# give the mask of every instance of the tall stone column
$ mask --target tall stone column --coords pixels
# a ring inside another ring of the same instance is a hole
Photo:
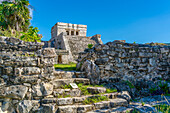
[[[71,29],[69,29],[69,35],[71,35]]]
[[[74,35],[76,35],[76,30],[74,30]]]

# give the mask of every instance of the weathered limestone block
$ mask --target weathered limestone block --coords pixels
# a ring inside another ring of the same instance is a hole
[[[57,101],[57,105],[69,105],[73,104],[73,98],[58,98]]]
[[[44,98],[46,99],[42,99],[42,103],[44,104],[55,103],[57,102],[57,98]]]
[[[125,99],[119,98],[115,99],[111,99],[110,102],[111,100],[110,105],[111,107],[122,106],[128,106],[128,103]]]
[[[16,109],[18,113],[29,113],[32,108],[33,107],[32,102],[31,100],[24,100],[18,103],[20,104],[17,105],[17,109]]]
[[[57,108],[56,104],[42,104],[42,106],[38,111],[38,113],[56,113],[57,109]]]
[[[42,53],[43,56],[46,57],[50,57],[48,58],[52,57],[54,57],[52,58],[56,57],[56,53],[54,48],[43,48]]]
[[[129,103],[131,99],[130,93],[129,95],[128,91],[121,91],[123,92],[119,92],[117,96],[118,98],[122,98],[127,100]]]
[[[4,88],[0,89],[0,97],[4,97],[2,98],[6,97],[4,98],[18,99],[23,99],[25,96],[27,92],[28,88],[26,86],[20,85],[14,85],[7,87],[2,87]]]
[[[45,96],[52,94],[53,90],[53,85],[50,83],[42,83],[42,86],[44,90],[43,91],[43,95],[47,95]]]
[[[87,89],[90,93],[95,94],[105,93],[106,92],[106,88],[102,87],[88,87]]]
[[[77,113],[87,113],[85,112],[90,111],[94,109],[94,106],[92,105],[79,105],[77,108]]]
[[[40,75],[29,75],[31,76],[27,75],[29,76],[24,75],[26,76],[23,75],[21,76],[16,76],[18,77],[11,79],[13,78],[9,79],[16,84],[25,83],[27,83],[36,84],[38,80],[39,76]]]
[[[47,83],[41,82],[43,83],[38,83],[37,85],[33,85],[32,87],[33,91],[33,95],[36,96],[40,97],[38,96],[42,97],[40,96],[46,96],[52,94],[53,90],[53,85],[51,83]]]
[[[107,58],[102,58],[100,59],[96,59],[95,64],[100,65],[106,65],[104,64],[108,63],[109,59]]]
[[[4,99],[4,100],[1,107],[0,108],[0,113],[10,113],[8,112],[12,113],[15,112],[14,106],[11,104],[13,104],[11,100],[9,99]]]
[[[81,91],[78,89],[54,89],[54,94],[56,97],[60,95],[70,95],[72,97],[77,97],[81,96]]]
[[[88,79],[89,77],[91,84],[99,84],[100,80],[100,72],[99,68],[95,63],[88,60],[86,60],[83,64],[81,68],[82,72],[83,70],[87,73],[86,77],[87,76]]]
[[[101,101],[103,102],[94,103],[95,109],[108,109],[110,106],[110,101]]]
[[[36,67],[23,67],[21,68],[15,68],[15,74],[16,76],[27,75],[40,74],[41,72],[40,68]]]
[[[67,106],[59,106],[57,112],[60,113],[77,113],[77,109],[76,105],[69,105]]]
[[[27,75],[40,74],[41,72],[40,68],[36,67],[23,67],[23,73],[21,74]]]

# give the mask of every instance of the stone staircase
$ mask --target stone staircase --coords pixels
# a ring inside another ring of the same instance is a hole
[[[130,97],[127,92],[122,93],[115,92],[113,93],[104,93],[106,92],[106,88],[104,87],[88,87],[87,90],[92,94],[90,95],[82,95],[81,90],[79,89],[63,89],[62,86],[68,85],[71,83],[81,83],[84,85],[89,85],[90,83],[89,79],[85,78],[77,78],[75,77],[85,74],[82,72],[60,71],[55,71],[54,75],[55,77],[55,79],[53,81],[53,85],[54,87],[52,96],[48,96],[40,101],[42,105],[44,110],[43,112],[56,113],[87,113],[85,112],[92,113],[107,113],[114,112],[116,113],[117,109],[122,112],[130,111],[132,110],[127,108]],[[98,97],[100,96],[105,96],[109,99],[107,101],[103,101],[95,103],[89,104],[83,104],[83,101],[86,99],[93,97]],[[65,96],[67,97],[63,97],[60,95],[67,95]],[[124,95],[124,93],[128,94],[126,95]],[[68,98],[67,96],[68,94],[69,96]]]

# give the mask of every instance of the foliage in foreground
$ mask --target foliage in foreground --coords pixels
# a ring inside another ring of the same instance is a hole
[[[23,35],[19,38],[22,40],[28,42],[37,42],[35,41],[40,42],[41,42],[41,38],[42,37],[38,36],[38,33],[39,31],[37,27],[33,28],[33,26],[30,26],[27,32],[21,32]]]
[[[29,8],[28,8],[30,5],[28,0],[14,0],[10,1],[3,1],[0,5],[0,27],[1,25],[3,30],[8,30],[9,28],[9,27],[14,30],[19,31],[25,31],[27,30],[29,25],[30,25],[30,20],[31,18]]]
[[[108,101],[108,98],[105,96],[93,96],[91,97],[90,97],[84,100],[83,103],[84,104],[89,104],[96,103],[102,101]]]
[[[28,0],[11,0],[7,1],[3,1],[0,5],[0,36],[13,37],[18,38],[25,41],[30,42],[40,42],[42,37],[38,35],[39,30],[38,29],[37,27],[33,28],[31,25],[29,28],[30,23],[30,19],[31,19],[29,8],[33,8],[30,5]]]
[[[0,36],[12,37],[19,38],[21,34],[21,33],[15,30],[12,30],[9,26],[9,29],[7,30],[2,30],[4,29],[0,28]]]

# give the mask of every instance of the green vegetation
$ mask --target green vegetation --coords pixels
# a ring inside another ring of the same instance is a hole
[[[25,41],[30,42],[40,42],[42,37],[38,35],[39,30],[38,29],[37,27],[33,28],[34,27],[30,26],[30,20],[31,18],[29,8],[33,8],[30,5],[28,0],[13,0],[11,1],[3,1],[0,5],[0,36],[13,37],[18,38]]]
[[[168,83],[162,84],[160,81],[159,86],[161,89],[162,90],[163,90],[165,94],[168,94]]]
[[[168,83],[164,83],[163,85],[160,81],[159,86],[162,92],[162,94],[167,95],[169,95],[168,88]],[[151,88],[149,89],[151,93],[152,94],[158,90],[158,88],[156,86],[155,88]]]
[[[168,105],[163,104],[161,105],[152,106],[156,108],[158,112],[166,113],[170,113],[170,106]]]
[[[61,88],[64,89],[72,89],[71,85],[69,84],[70,85],[65,85],[63,86],[62,84]]]
[[[85,104],[89,104],[96,103],[102,101],[108,101],[108,98],[105,96],[92,96],[94,97],[90,97],[84,100],[83,103]]]
[[[156,91],[158,89],[156,88],[150,88],[149,91],[150,89],[150,93],[152,93]]]
[[[27,32],[21,32],[23,35],[19,38],[22,40],[28,42],[37,42],[35,41],[40,42],[41,42],[41,38],[43,37],[38,36],[38,33],[39,31],[37,27],[33,28],[33,26],[30,26]]]
[[[2,30],[2,28],[0,28],[0,36],[12,37],[16,37],[17,39],[21,34],[21,33],[15,30],[12,30],[9,26],[8,30]]]
[[[83,95],[88,95],[92,94],[88,92],[87,88],[90,87],[104,87],[104,85],[84,85],[81,83],[79,83],[78,86],[81,91]],[[110,93],[117,92],[117,89],[108,89],[107,87],[106,92],[106,93]]]
[[[55,69],[60,69],[65,71],[69,71],[76,70],[76,63],[71,63],[69,64],[56,64],[54,65]]]
[[[135,88],[135,86],[129,81],[125,81],[127,85],[131,88]]]
[[[146,103],[142,102],[142,106],[146,105],[144,104]]]
[[[92,49],[93,45],[94,44],[88,44],[88,49]]]
[[[117,92],[117,89],[106,89],[106,93],[110,93]]]
[[[81,91],[82,95],[89,95],[92,94],[88,92],[87,87],[89,87],[89,85],[84,85],[81,83],[79,84],[78,85],[78,86]]]
[[[29,24],[30,26],[30,21],[31,17],[30,14],[29,7],[31,8],[28,0],[15,0],[11,1],[3,1],[1,5],[0,3],[0,27],[1,25],[3,30],[7,30],[10,26],[10,28],[15,30],[18,31],[27,31]]]

